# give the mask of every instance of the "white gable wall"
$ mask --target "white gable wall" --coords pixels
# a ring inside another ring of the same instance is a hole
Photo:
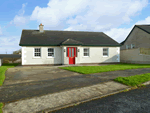
[[[34,48],[36,47],[30,46],[30,47],[28,46],[26,47],[22,47],[22,65],[31,65],[42,64],[40,65],[45,64],[61,64],[62,62],[62,49],[61,47],[51,46],[46,46],[42,47],[40,46],[35,46],[38,48],[40,47],[41,49],[41,57],[39,58],[35,58],[34,55]],[[48,47],[50,47],[54,48],[55,53],[54,54],[54,58],[48,58],[47,54],[48,55],[47,51]]]

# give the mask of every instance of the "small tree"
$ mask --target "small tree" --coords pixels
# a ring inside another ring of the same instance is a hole
[[[13,51],[13,54],[17,54],[21,53],[21,49],[20,49],[16,51]]]

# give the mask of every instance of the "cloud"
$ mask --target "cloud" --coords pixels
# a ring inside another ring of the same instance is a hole
[[[114,39],[120,43],[121,42],[125,40],[128,35],[131,31],[135,24],[136,25],[140,25],[144,24],[142,25],[150,24],[150,16],[149,16],[143,20],[138,21],[133,25],[131,26],[133,27],[127,28],[120,28],[116,29],[118,28],[113,28],[110,30],[105,32],[106,34]]]
[[[117,28],[119,29],[115,28],[110,29],[112,30],[107,31],[103,32],[115,40],[119,43],[120,43],[125,40],[128,35],[134,26],[133,26],[129,28]]]
[[[75,29],[80,30],[100,31],[104,31],[109,30],[112,28],[120,26],[121,24],[128,23],[132,21],[131,17],[138,15],[141,10],[148,5],[148,0],[112,0],[114,1],[106,0],[78,0],[74,1],[70,0],[50,0],[46,7],[41,8],[43,7],[36,6],[34,10],[31,15],[30,19],[44,24],[45,27],[50,28],[54,28],[58,26],[63,23],[64,23],[69,27],[64,30],[68,29],[75,30]]]
[[[19,45],[20,37],[21,36],[9,36],[11,37],[7,36],[1,36],[0,39],[0,45],[3,46],[15,46],[16,44]]]
[[[7,54],[12,54],[12,52],[17,50],[21,48],[19,45],[20,37],[21,36],[9,36],[11,37],[7,36],[1,36],[0,39],[0,54],[6,54],[6,50],[7,52]]]
[[[1,26],[0,29],[0,35],[3,35]]]
[[[29,16],[24,16],[25,10],[25,6],[26,8],[27,3],[23,4],[22,3],[22,7],[20,11],[19,9],[18,15],[15,15],[14,19],[10,21],[10,25],[20,26],[26,24],[29,20],[30,19]]]
[[[145,20],[141,20],[135,23],[135,24],[139,25],[142,24],[150,24],[150,16],[148,16]]]

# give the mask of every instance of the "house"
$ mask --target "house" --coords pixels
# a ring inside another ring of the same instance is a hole
[[[21,59],[21,55],[17,54],[0,54],[0,66],[2,66],[2,65],[6,58],[7,59],[12,59],[13,57],[14,60],[17,59]],[[16,62],[14,62],[14,63],[15,63]]]
[[[74,64],[105,63],[109,63],[120,62],[120,48],[121,44],[120,44],[102,32],[93,32],[73,31],[61,31],[43,30],[43,26],[41,23],[39,26],[39,30],[22,30],[22,33],[19,46],[20,45],[22,49],[21,53],[22,57],[22,65],[51,65]]]
[[[132,63],[143,64],[150,64],[150,25],[135,25],[127,37],[122,43],[121,41],[122,46],[120,48],[120,62]]]

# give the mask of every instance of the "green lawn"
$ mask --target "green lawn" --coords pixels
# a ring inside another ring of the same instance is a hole
[[[146,74],[137,75],[126,77],[118,77],[115,79],[113,80],[129,86],[136,86],[141,84],[142,83],[146,82],[150,80],[150,73],[146,73]]]
[[[15,66],[19,65],[19,63],[16,63],[12,64],[3,64],[0,68],[0,85],[1,87],[5,79],[5,71],[9,68],[15,67]]]
[[[150,68],[150,64],[131,64],[125,63],[122,63],[114,65],[98,66],[75,66],[63,67],[59,67],[59,68],[71,71],[76,72],[83,74],[88,74],[97,73],[106,72],[120,70],[134,69],[141,68]]]
[[[2,111],[3,103],[0,103],[0,113],[2,113]]]

